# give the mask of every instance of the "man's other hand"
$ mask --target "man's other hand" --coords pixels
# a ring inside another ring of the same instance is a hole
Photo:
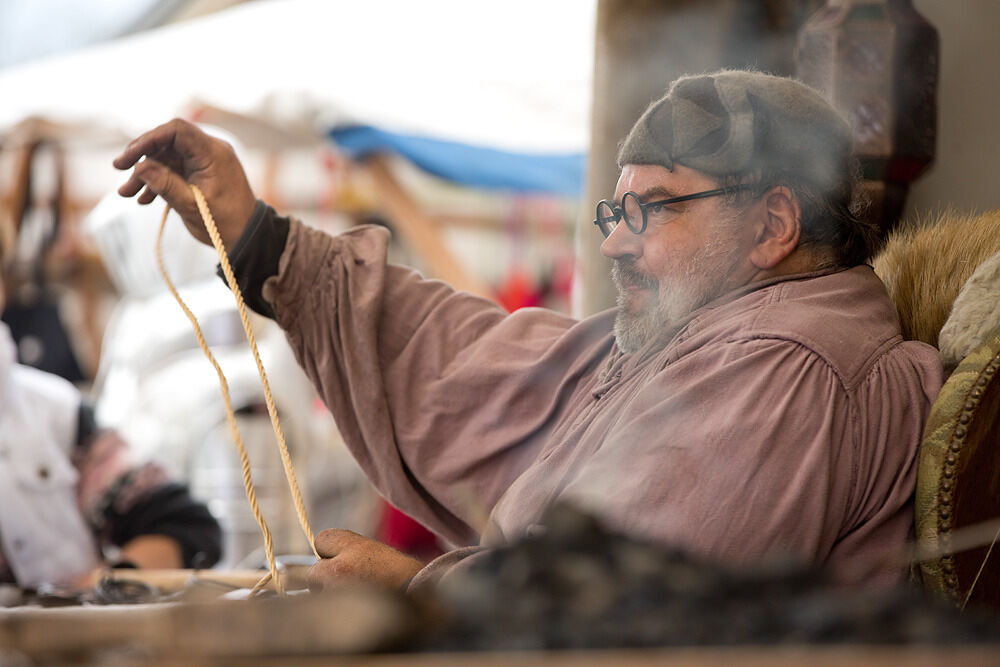
[[[210,245],[210,240],[188,184],[197,185],[205,197],[225,246],[230,249],[239,238],[256,205],[256,200],[242,167],[231,145],[224,141],[210,136],[194,125],[181,119],[174,119],[135,138],[112,163],[115,167],[122,170],[133,168],[130,178],[117,190],[121,196],[132,197],[138,194],[138,202],[143,205],[151,203],[159,195],[181,216],[188,229],[197,240]]]
[[[421,562],[382,543],[362,536],[349,530],[323,530],[316,538],[316,549],[322,559],[309,569],[308,578],[310,589],[316,591],[332,588],[338,584],[358,580],[398,589],[403,587],[424,566]]]

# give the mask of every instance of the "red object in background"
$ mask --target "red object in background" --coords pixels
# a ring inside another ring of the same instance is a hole
[[[501,286],[496,289],[496,300],[510,313],[520,308],[538,306],[542,305],[542,295],[526,273],[518,269],[512,269]]]
[[[428,562],[445,552],[439,544],[437,536],[413,519],[387,502],[381,501],[382,509],[376,536],[377,540],[416,558],[424,562]]]

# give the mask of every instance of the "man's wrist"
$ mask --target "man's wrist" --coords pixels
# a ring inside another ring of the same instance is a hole
[[[290,228],[289,218],[278,216],[274,209],[259,199],[238,241],[228,251],[229,260],[246,304],[257,313],[273,319],[274,315],[272,308],[263,298],[262,289],[264,282],[270,277],[278,273],[281,256],[284,250]],[[216,272],[222,277],[221,268]]]

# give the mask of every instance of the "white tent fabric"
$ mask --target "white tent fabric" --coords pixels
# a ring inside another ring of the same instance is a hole
[[[272,118],[305,123],[318,132],[339,121],[356,121],[396,131],[426,135],[514,151],[537,152],[585,152],[588,140],[595,16],[595,0],[509,0],[501,4],[461,0],[259,0],[199,19],[159,29],[73,53],[0,71],[0,129],[33,114],[62,120],[98,120],[134,134],[180,113],[195,100],[243,113],[267,112]]]

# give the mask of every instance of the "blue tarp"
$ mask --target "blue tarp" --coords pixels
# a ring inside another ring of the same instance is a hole
[[[393,152],[403,156],[427,172],[456,183],[478,187],[526,192],[544,192],[577,197],[582,192],[585,158],[582,153],[562,154],[536,154],[511,152],[428,137],[391,132],[364,125],[353,125],[334,128],[329,131],[329,136],[344,152],[353,158],[361,158],[373,152]]]

